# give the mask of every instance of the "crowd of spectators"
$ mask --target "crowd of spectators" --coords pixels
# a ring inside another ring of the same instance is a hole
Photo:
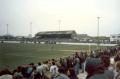
[[[75,52],[76,53],[70,56],[57,59],[51,59],[41,62],[36,63],[38,64],[32,63],[25,65],[18,66],[16,69],[12,70],[12,71],[7,68],[0,71],[0,79],[79,79],[78,76],[78,75],[83,73],[87,73],[86,79],[120,79],[120,46],[114,46],[116,47],[112,47],[98,50],[93,50],[90,52],[89,53],[85,51]],[[114,58],[114,62],[111,63],[111,58]]]

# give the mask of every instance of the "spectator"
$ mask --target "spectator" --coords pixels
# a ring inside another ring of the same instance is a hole
[[[113,68],[110,68],[110,56],[108,55],[103,54],[105,55],[101,56],[101,60],[104,66],[104,73],[107,77],[108,76],[109,79],[114,79],[114,73]]]
[[[76,55],[73,61],[74,61],[74,66],[75,74],[78,75],[79,73],[80,65],[80,61],[78,57]]]
[[[48,66],[47,67],[47,62],[44,61],[42,65],[39,61],[37,68],[34,68],[32,75],[32,78],[35,79],[49,79],[46,74]]]
[[[37,74],[36,67],[33,67],[33,72],[32,70],[31,78],[34,79],[36,74]]]
[[[115,78],[116,79],[120,79],[120,61],[117,61],[116,64],[116,73],[117,71]]]
[[[85,68],[84,70],[85,65],[86,55],[85,53],[81,53],[80,58],[80,60],[82,72],[84,72]]]
[[[72,67],[70,68],[69,69],[69,78],[72,79],[78,79],[77,74],[76,76],[75,71],[73,67]]]
[[[87,75],[86,79],[88,79],[92,76],[94,75],[95,70],[98,65],[100,65],[101,61],[99,58],[87,58],[86,60],[86,64],[85,69],[87,73]]]
[[[58,73],[54,79],[70,79],[65,73],[65,71],[63,67],[60,67],[58,70],[59,73]]]
[[[12,79],[12,75],[10,71],[7,69],[3,69],[0,73],[0,79]]]
[[[87,79],[109,79],[107,75],[104,74],[104,65],[98,65],[95,70],[93,75]]]
[[[40,62],[39,62],[37,67],[36,70],[41,76],[43,73],[43,68]]]
[[[115,63],[116,62],[120,60],[120,50],[114,58]]]
[[[48,75],[46,74],[49,69],[47,64],[49,63],[47,61],[43,61],[43,63],[40,67],[42,72],[46,77]]]
[[[23,65],[21,69],[22,76],[23,75],[26,79],[28,76],[27,72],[28,66],[28,65]]]
[[[53,79],[57,76],[58,72],[58,68],[55,64],[55,62],[52,62],[52,66],[50,68],[51,75],[51,79]]]
[[[28,65],[27,72],[27,76],[28,78],[31,77],[31,74],[33,70],[34,64],[35,63],[31,63]]]
[[[33,79],[50,79],[48,77],[43,74],[45,73],[42,73],[42,76],[39,72],[35,74]]]
[[[21,72],[21,67],[19,66],[16,71],[13,75],[13,79],[23,79],[24,78]]]

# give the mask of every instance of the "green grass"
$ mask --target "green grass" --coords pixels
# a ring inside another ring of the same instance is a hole
[[[7,66],[11,66],[9,67],[12,68],[12,69],[20,65],[24,64],[28,64],[32,62],[37,63],[37,62],[49,59],[55,58],[59,58],[64,56],[68,56],[75,52],[77,50],[88,50],[89,47],[88,46],[74,45],[54,45],[54,46],[51,44],[19,44],[11,43],[13,44],[9,43],[8,44],[6,43],[2,43],[4,44],[0,44],[0,69],[1,69]],[[91,49],[96,49],[96,46],[91,46]],[[51,49],[52,45],[54,47],[52,51]]]

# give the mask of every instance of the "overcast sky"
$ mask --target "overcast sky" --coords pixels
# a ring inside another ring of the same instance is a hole
[[[32,33],[33,35],[38,32],[43,31],[50,31],[59,30],[59,25],[58,20],[61,20],[60,29],[61,30],[74,30],[78,33],[83,34],[87,34],[92,36],[96,36],[97,34],[97,17],[100,16],[100,35],[105,36],[105,35],[109,36],[111,34],[116,34],[120,33],[120,0],[0,0],[0,35],[4,35],[7,33],[6,30],[6,24],[8,24],[8,30],[9,34],[16,36],[17,35],[28,35],[30,32],[30,22],[32,22]]]

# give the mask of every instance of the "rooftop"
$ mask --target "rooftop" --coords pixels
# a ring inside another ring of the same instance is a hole
[[[71,34],[75,33],[75,34],[77,33],[73,30],[70,30],[66,31],[50,31],[38,32],[37,35],[48,34]]]

